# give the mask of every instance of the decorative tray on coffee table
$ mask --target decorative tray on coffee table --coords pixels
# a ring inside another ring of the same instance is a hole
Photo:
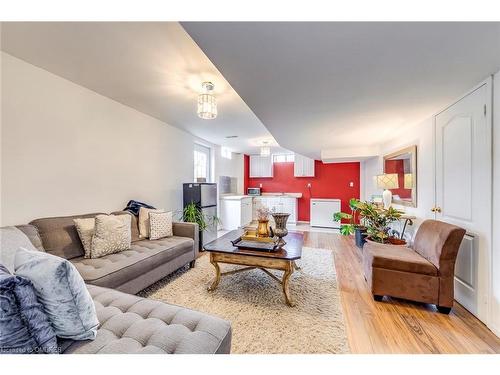
[[[233,246],[237,247],[241,249],[245,249],[263,251],[269,251],[269,252],[278,250],[282,244],[280,244],[280,240],[277,236],[271,237],[258,237],[255,230],[246,230],[244,234],[231,242]]]

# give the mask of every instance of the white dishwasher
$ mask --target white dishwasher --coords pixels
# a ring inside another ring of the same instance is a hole
[[[340,228],[340,221],[333,221],[333,214],[341,211],[341,203],[340,199],[322,199],[314,198],[310,200],[310,225],[314,227]]]

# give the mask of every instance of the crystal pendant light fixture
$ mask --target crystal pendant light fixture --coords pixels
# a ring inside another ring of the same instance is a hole
[[[263,156],[269,156],[270,154],[270,147],[268,146],[268,142],[264,141],[263,144],[260,149],[260,155]]]
[[[203,92],[198,95],[197,110],[198,116],[203,119],[215,119],[217,116],[217,104],[215,96],[212,94],[214,89],[214,84],[211,82],[203,82],[202,84]]]

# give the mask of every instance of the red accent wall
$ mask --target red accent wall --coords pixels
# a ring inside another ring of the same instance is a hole
[[[245,154],[244,161],[244,179],[245,193],[247,187],[258,187],[262,183],[262,192],[285,192],[302,193],[302,198],[298,199],[298,220],[303,221],[310,221],[310,198],[336,198],[341,199],[342,211],[350,212],[348,203],[350,198],[360,198],[360,162],[344,163],[325,164],[320,161],[315,161],[315,177],[294,177],[294,163],[292,162],[274,164],[273,178],[249,178],[249,156]],[[311,183],[311,189],[307,188],[307,183]],[[353,187],[348,186],[350,182],[353,182]]]

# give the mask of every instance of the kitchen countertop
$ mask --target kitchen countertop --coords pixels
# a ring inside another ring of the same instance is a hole
[[[314,201],[319,201],[332,202],[336,202],[340,201],[340,199],[334,198],[312,198],[309,200]]]
[[[230,194],[220,195],[220,199],[225,200],[241,200],[245,198],[252,198],[252,196],[246,195]]]
[[[302,193],[267,193],[265,192],[260,196],[264,197],[269,196],[282,197],[280,196],[287,197],[296,198],[300,198],[302,197]]]
[[[274,197],[298,198],[302,198],[302,193],[261,193],[263,194],[259,196],[232,194],[224,194],[220,196],[220,199],[225,200],[240,200],[245,198]]]

